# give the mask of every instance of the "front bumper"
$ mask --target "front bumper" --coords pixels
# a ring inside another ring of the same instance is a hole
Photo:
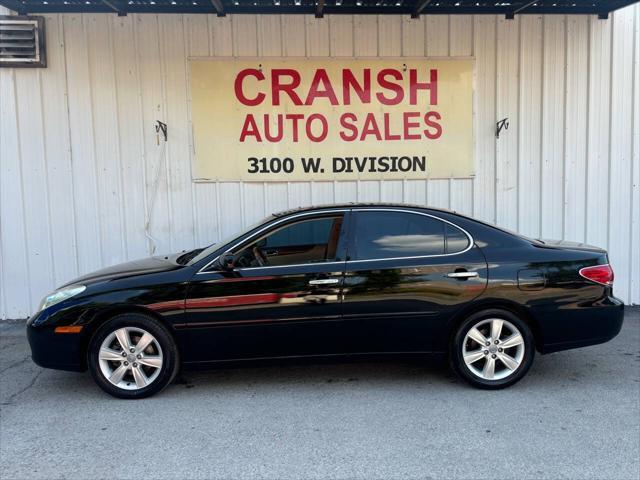
[[[33,361],[38,365],[45,368],[73,371],[82,371],[86,370],[86,364],[83,354],[83,334],[65,334],[55,333],[55,326],[47,323],[44,317],[47,311],[38,313],[29,319],[27,323],[27,337],[31,349]]]

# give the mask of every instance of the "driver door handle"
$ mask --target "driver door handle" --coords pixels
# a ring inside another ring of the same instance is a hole
[[[320,279],[310,280],[307,284],[311,286],[326,285],[332,285],[340,283],[340,279],[334,278],[328,278],[324,279]]]

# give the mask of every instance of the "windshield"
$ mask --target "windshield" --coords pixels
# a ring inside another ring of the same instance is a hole
[[[189,260],[188,265],[192,265],[202,260],[232,241],[243,236],[244,235],[265,223],[275,218],[272,214],[262,220],[247,227],[239,232],[203,249],[195,256]]]

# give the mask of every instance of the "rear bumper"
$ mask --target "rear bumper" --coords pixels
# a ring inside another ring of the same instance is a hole
[[[56,334],[52,325],[41,324],[37,322],[38,318],[38,313],[27,322],[27,336],[32,354],[32,360],[41,367],[61,370],[74,371],[83,371],[87,369],[82,355],[82,336],[79,334]]]
[[[562,312],[553,325],[543,325],[545,341],[541,347],[541,353],[545,354],[565,350],[604,343],[616,337],[621,330],[624,317],[624,303],[615,297],[608,296],[596,303],[584,308],[576,308]]]

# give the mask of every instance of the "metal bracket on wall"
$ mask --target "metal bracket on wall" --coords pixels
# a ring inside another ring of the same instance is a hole
[[[496,123],[496,130],[495,132],[496,138],[499,138],[500,133],[503,129],[507,130],[509,126],[508,117],[506,117]]]
[[[159,134],[162,133],[165,143],[167,140],[167,124],[158,120],[157,119],[155,128],[157,136],[157,142],[159,145]]]

